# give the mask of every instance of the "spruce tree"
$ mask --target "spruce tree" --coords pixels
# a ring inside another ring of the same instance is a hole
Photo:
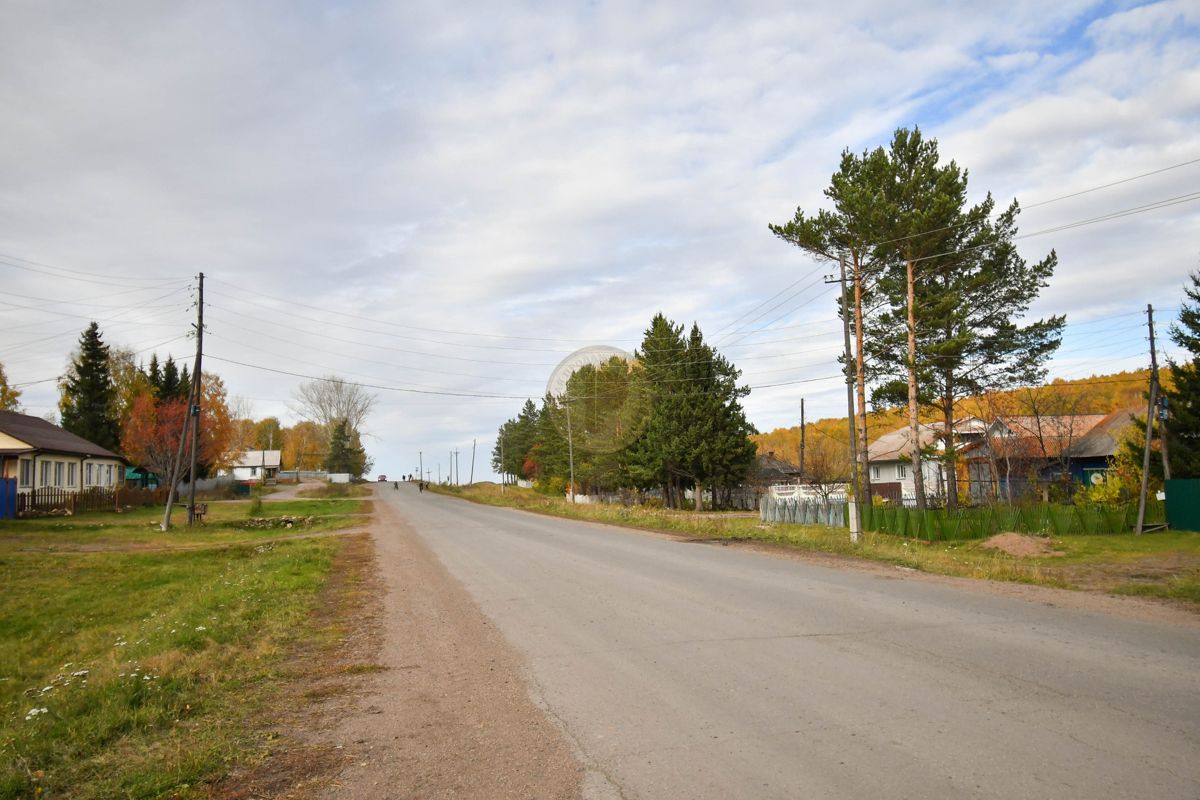
[[[103,341],[97,323],[93,321],[81,335],[79,354],[72,362],[62,388],[60,407],[63,428],[107,449],[116,450],[119,443],[119,424],[116,412],[114,391],[109,360],[109,348]]]
[[[1170,361],[1171,388],[1163,390],[1168,410],[1167,439],[1172,478],[1200,478],[1200,271],[1191,273],[1191,286],[1185,288],[1185,295],[1191,302],[1182,302],[1179,318],[1169,329],[1169,336],[1174,343],[1185,350],[1188,355],[1180,362]]]
[[[171,355],[169,355],[162,369],[161,379],[158,385],[159,390],[157,398],[161,401],[173,400],[179,397],[180,379],[178,368]]]
[[[179,374],[179,382],[175,397],[179,399],[188,400],[191,395],[191,389],[192,377],[186,364],[181,367]]]
[[[350,449],[350,436],[346,420],[337,420],[329,433],[329,451],[325,456],[324,469],[330,473],[348,473],[354,468],[354,457]]]
[[[156,353],[152,354],[147,373],[147,377],[152,388],[156,398],[161,397],[162,380],[162,376],[158,359]]]

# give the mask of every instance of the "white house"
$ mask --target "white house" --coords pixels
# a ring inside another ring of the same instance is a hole
[[[272,485],[276,480],[281,465],[281,450],[254,450],[244,452],[235,460],[227,474],[232,475],[238,482],[264,482]]]
[[[916,494],[912,462],[911,429],[906,426],[882,436],[868,446],[868,460],[873,494],[899,502],[904,498],[914,498]],[[926,497],[944,497],[948,491],[947,480],[940,457],[945,450],[942,434],[944,423],[930,423],[919,425],[919,443],[924,453],[933,452],[933,457],[928,456],[921,462]],[[954,421],[954,434],[960,445],[974,442],[984,437],[988,429],[987,423],[974,416]]]
[[[122,457],[41,418],[9,411],[0,411],[0,477],[16,480],[18,493],[26,493],[37,489],[52,488],[74,493],[93,488],[113,489],[124,484],[126,462]]]

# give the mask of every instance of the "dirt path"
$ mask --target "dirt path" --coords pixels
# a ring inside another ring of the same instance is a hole
[[[388,504],[378,503],[372,533],[383,595],[371,657],[379,669],[360,676],[352,696],[324,700],[320,716],[302,736],[311,745],[324,745],[343,753],[342,765],[315,797],[392,798],[537,798],[543,800],[580,797],[581,770],[563,736],[531,700],[521,673],[520,659],[407,524]]]

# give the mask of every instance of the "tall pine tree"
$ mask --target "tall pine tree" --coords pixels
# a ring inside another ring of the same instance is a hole
[[[97,322],[92,322],[81,336],[79,354],[74,358],[62,387],[60,407],[63,428],[107,449],[116,450],[119,444],[119,425],[115,405],[115,396],[110,365],[109,347],[104,343]]]
[[[1178,321],[1170,326],[1169,335],[1172,341],[1187,352],[1188,356],[1181,362],[1169,361],[1172,386],[1164,391],[1168,409],[1167,439],[1172,478],[1200,478],[1200,270],[1190,274],[1191,286],[1185,288],[1186,297],[1191,301],[1182,303]]]

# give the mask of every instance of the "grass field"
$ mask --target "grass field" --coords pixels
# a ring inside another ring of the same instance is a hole
[[[298,533],[322,533],[364,524],[362,500],[292,501],[264,504],[264,515],[313,516],[312,524],[290,529],[249,529],[245,503],[212,503],[205,526],[157,531],[158,509],[0,522],[0,741],[0,798],[206,797],[208,783],[263,747],[256,724],[277,694],[291,649],[319,635],[309,624],[310,614],[342,541],[332,536],[283,539]]]
[[[846,529],[804,525],[764,524],[756,517],[608,505],[572,504],[562,498],[543,496],[531,490],[508,487],[503,494],[495,484],[469,487],[433,486],[434,490],[485,504],[513,507],[545,514],[672,533],[697,538],[764,542],[797,549],[854,557],[940,574],[1163,598],[1200,606],[1200,532],[1158,532],[1141,535],[1074,535],[1053,538],[1047,542],[1054,555],[1017,557],[983,547],[981,540],[924,542],[880,533],[865,533],[858,544],[851,543]]]

